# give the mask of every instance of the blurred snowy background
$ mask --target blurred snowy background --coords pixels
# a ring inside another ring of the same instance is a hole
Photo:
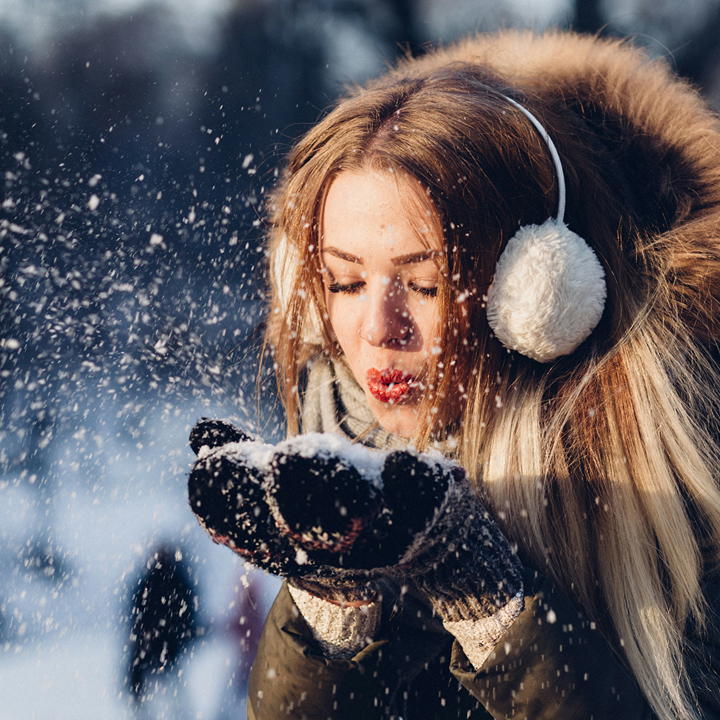
[[[227,550],[211,544],[187,509],[188,429],[201,415],[229,417],[273,440],[284,434],[270,373],[271,359],[258,375],[264,296],[262,233],[263,197],[274,181],[284,152],[346,85],[377,73],[404,49],[420,53],[427,44],[501,26],[561,26],[619,36],[632,35],[652,53],[666,57],[716,105],[720,105],[720,0],[281,0],[0,0],[0,155],[4,185],[0,215],[0,715],[1,719],[243,718],[244,679],[260,625],[278,587],[276,581],[249,570]],[[186,640],[138,663],[149,674],[139,701],[133,699],[129,669],[135,651],[132,603],[140,588],[151,599],[174,585],[183,586],[182,603],[160,603],[145,617]]]

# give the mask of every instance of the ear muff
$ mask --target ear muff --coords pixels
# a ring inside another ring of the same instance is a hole
[[[563,168],[555,146],[545,129],[534,115],[515,101],[506,97],[507,101],[519,110],[528,118],[547,145],[553,160],[558,180],[559,196],[557,216],[539,225],[524,225],[508,242],[498,261],[492,283],[488,291],[487,320],[496,336],[504,346],[542,363],[546,363],[573,352],[590,334],[602,317],[607,293],[604,270],[596,254],[580,236],[570,230],[564,222],[566,192]]]

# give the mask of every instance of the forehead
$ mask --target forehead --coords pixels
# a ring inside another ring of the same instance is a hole
[[[418,181],[406,173],[372,169],[344,171],[336,176],[329,189],[324,204],[320,238],[321,248],[331,246],[360,257],[377,253],[397,254],[415,252],[428,248],[437,251],[441,250],[441,239],[438,219],[430,202]]]

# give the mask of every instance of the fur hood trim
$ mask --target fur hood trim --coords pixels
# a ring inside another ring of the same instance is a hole
[[[405,59],[388,75],[375,82],[381,83],[421,75],[450,63],[481,64],[506,82],[508,89],[522,92],[527,97],[572,114],[585,129],[590,129],[600,145],[617,162],[624,176],[623,191],[632,194],[632,202],[646,225],[638,229],[644,240],[642,251],[651,269],[668,279],[671,288],[670,311],[679,315],[701,340],[718,339],[720,332],[720,126],[718,118],[692,86],[675,76],[664,59],[652,60],[628,41],[596,38],[555,30],[538,35],[530,31],[506,31],[492,34],[481,34],[417,59]],[[562,158],[566,173],[582,175],[582,169],[572,167]],[[552,123],[540,117],[549,134],[554,137]]]

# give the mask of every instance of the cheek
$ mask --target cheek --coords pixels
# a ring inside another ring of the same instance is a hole
[[[423,347],[428,349],[437,344],[440,334],[441,319],[437,307],[437,303],[433,301],[425,301],[427,302],[417,304],[412,313],[417,327],[423,339]]]
[[[347,352],[348,346],[352,344],[354,338],[359,337],[359,330],[362,319],[361,303],[357,298],[326,292],[326,305],[329,321],[338,342],[343,350]]]

